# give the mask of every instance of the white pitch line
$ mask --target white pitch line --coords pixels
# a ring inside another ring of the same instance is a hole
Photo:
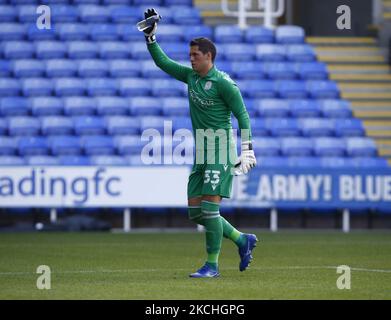
[[[192,270],[181,268],[177,268],[173,269],[172,268],[168,269],[127,269],[111,270],[107,269],[97,270],[74,270],[56,271],[52,271],[52,274],[73,274],[96,273],[120,273],[143,272],[151,272],[174,271],[190,271]],[[274,270],[289,270],[293,269],[297,270],[320,269],[337,269],[337,266],[285,266],[287,267],[271,266],[273,267],[267,266],[269,267],[249,267],[249,270],[265,271]],[[352,271],[370,272],[377,273],[391,273],[391,270],[387,269],[374,269],[362,268],[350,267]],[[31,272],[0,272],[0,276],[6,276],[29,275],[34,275],[37,273]],[[226,271],[237,270],[237,268],[230,267],[232,268],[221,268],[220,271]]]

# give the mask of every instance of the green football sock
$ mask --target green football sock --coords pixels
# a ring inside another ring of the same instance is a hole
[[[245,244],[245,240],[246,240],[243,234],[231,225],[225,218],[221,216],[221,219],[223,227],[223,236],[228,239],[232,240],[237,246],[241,246]]]
[[[207,258],[207,263],[211,266],[217,268],[218,264],[218,260],[221,247],[222,240],[223,234],[223,227],[222,222],[219,211],[219,204],[217,203],[206,201],[201,201],[201,208],[203,216],[203,220],[206,231],[206,245],[208,257]]]
[[[190,220],[198,224],[203,225],[204,225],[203,221],[202,216],[201,206],[188,206],[188,216]]]

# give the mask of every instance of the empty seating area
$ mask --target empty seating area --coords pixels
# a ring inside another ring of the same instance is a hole
[[[353,117],[349,102],[341,99],[339,90],[335,82],[329,80],[327,65],[318,61],[313,47],[305,43],[304,29],[294,26],[281,26],[273,30],[253,26],[244,31],[235,26],[221,25],[214,28],[203,24],[199,10],[193,6],[191,0],[45,0],[1,0],[0,5],[0,165],[143,165],[139,155],[147,142],[140,138],[145,129],[153,129],[164,132],[164,121],[172,121],[173,130],[184,128],[191,131],[186,86],[165,74],[154,65],[147,50],[142,33],[137,30],[135,24],[142,19],[144,9],[152,4],[163,17],[157,36],[160,45],[171,58],[188,65],[189,40],[198,36],[207,36],[215,42],[217,47],[216,67],[230,74],[240,88],[251,118],[255,151],[261,166],[317,166],[324,167],[387,166],[386,160],[379,157],[374,142],[366,137],[362,122]],[[51,29],[38,29],[36,7],[42,3],[51,6]],[[191,157],[186,157],[185,163],[191,164]]]

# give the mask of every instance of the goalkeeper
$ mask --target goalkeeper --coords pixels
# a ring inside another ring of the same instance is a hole
[[[156,65],[165,72],[188,85],[190,113],[196,144],[196,158],[188,182],[187,190],[189,219],[196,223],[204,226],[206,231],[206,242],[207,258],[205,264],[189,277],[202,278],[219,277],[218,260],[223,237],[230,239],[237,245],[240,257],[239,270],[244,271],[252,260],[252,252],[258,240],[255,235],[242,233],[237,230],[225,219],[220,214],[220,203],[222,198],[227,198],[231,196],[232,184],[234,175],[245,174],[256,165],[256,161],[251,142],[251,131],[249,117],[239,90],[237,86],[227,74],[218,70],[214,65],[216,49],[213,43],[207,38],[195,38],[190,43],[190,59],[192,68],[179,64],[167,57],[156,41],[157,22],[144,31],[148,49]],[[231,123],[231,111],[237,119],[241,133],[241,156],[237,158]],[[147,18],[158,14],[155,9],[149,9],[143,14]],[[209,136],[204,132],[213,132],[213,138],[212,143]]]

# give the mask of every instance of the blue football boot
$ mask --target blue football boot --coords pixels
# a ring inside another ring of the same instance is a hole
[[[218,271],[218,269],[215,269],[211,267],[207,264],[206,264],[194,273],[190,274],[189,276],[193,278],[210,278],[219,277],[220,275]]]
[[[244,271],[249,265],[252,259],[253,259],[252,254],[253,249],[256,247],[256,242],[258,242],[256,235],[252,234],[243,234],[246,238],[246,240],[245,244],[238,249],[240,257],[240,261],[239,268],[240,271]]]

